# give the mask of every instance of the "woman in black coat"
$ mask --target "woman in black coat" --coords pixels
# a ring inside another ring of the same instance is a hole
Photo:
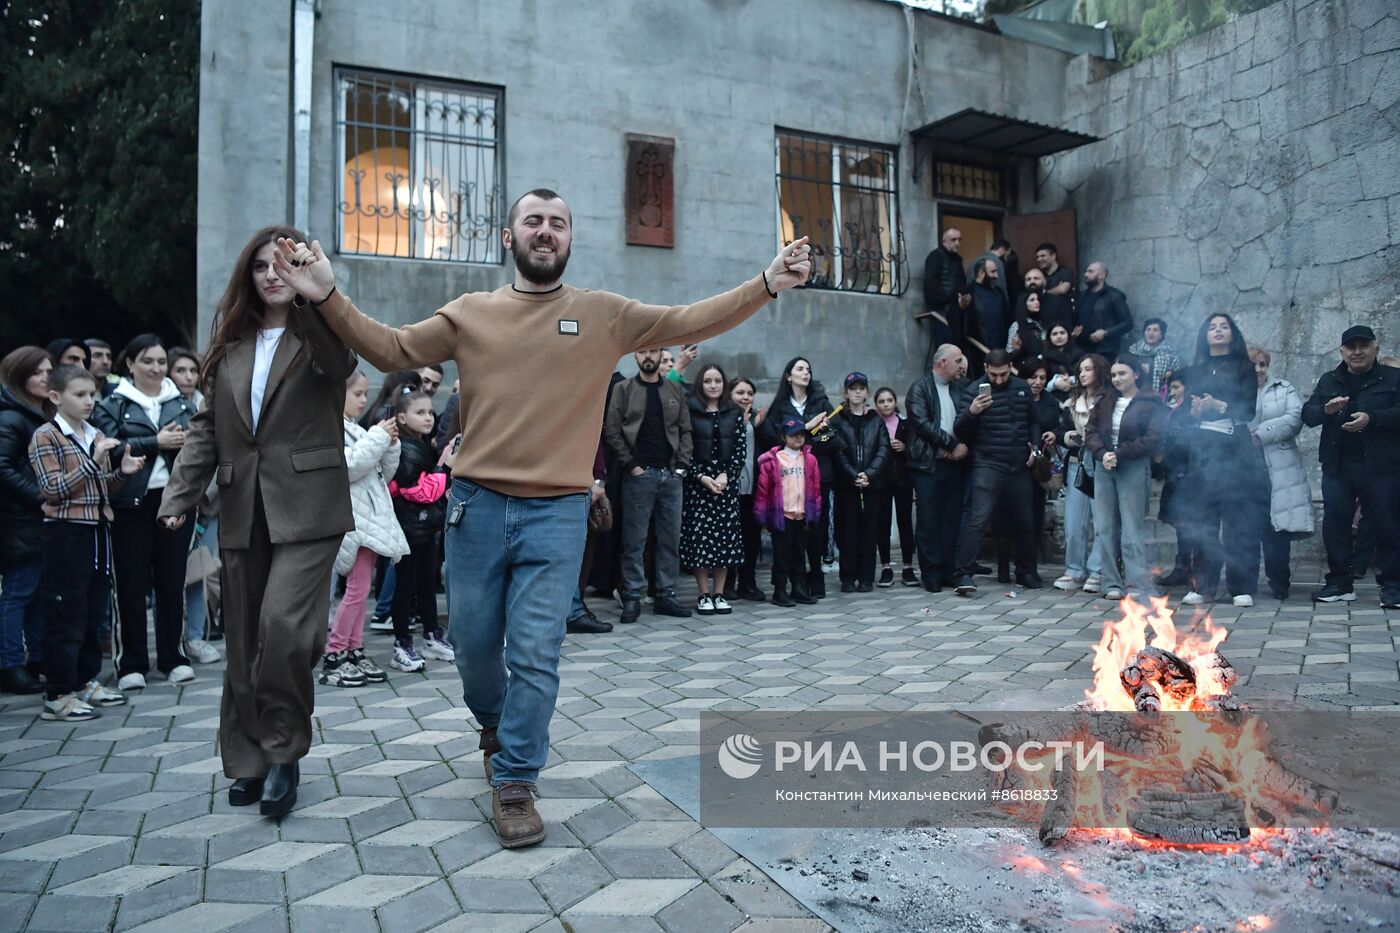
[[[812,597],[824,598],[826,594],[822,569],[822,560],[827,548],[831,525],[830,518],[836,474],[833,457],[840,444],[827,422],[832,406],[821,384],[815,380],[810,363],[803,357],[795,357],[786,364],[772,403],[758,432],[761,439],[760,453],[782,445],[777,428],[788,418],[800,419],[807,427],[810,447],[819,467],[823,502],[821,516],[808,530],[808,561],[807,590]]]
[[[877,584],[881,587],[894,586],[894,577],[891,561],[891,545],[889,533],[892,520],[898,530],[903,566],[901,581],[905,586],[917,586],[919,581],[913,565],[916,557],[913,518],[913,487],[908,465],[909,422],[899,411],[898,397],[892,388],[880,387],[874,395],[875,409],[882,419],[890,436],[890,465],[886,480],[877,491],[880,501],[879,531],[877,541],[882,570]]]
[[[43,624],[38,597],[42,560],[41,556],[42,496],[28,456],[29,443],[35,431],[46,421],[48,409],[47,381],[54,364],[43,348],[27,346],[14,349],[0,361],[0,582],[0,693],[35,694],[43,688],[29,669],[42,663]]]
[[[1257,588],[1260,554],[1258,547],[1260,516],[1267,514],[1268,478],[1261,451],[1254,446],[1248,426],[1254,417],[1258,384],[1242,333],[1229,314],[1220,313],[1209,316],[1199,331],[1195,363],[1185,372],[1185,391],[1193,428],[1191,473],[1186,485],[1201,509],[1197,521],[1192,523],[1193,553],[1200,556],[1193,569],[1194,585],[1182,602],[1191,605],[1214,600],[1223,562],[1227,588],[1237,607],[1251,606]]]
[[[185,683],[195,678],[184,648],[184,573],[194,524],[190,521],[174,531],[157,522],[163,491],[170,479],[175,459],[183,446],[196,407],[167,376],[167,354],[158,335],[144,334],[133,339],[114,362],[125,374],[115,390],[95,408],[91,421],[104,435],[122,440],[136,456],[145,457],[145,467],[110,495],[116,518],[111,529],[118,613],[115,658],[120,692],[144,689],[150,664],[147,642],[146,594],[155,592],[156,668],[173,683]]]
[[[869,389],[867,377],[862,373],[854,372],[845,377],[846,409],[832,420],[834,430],[841,443],[835,455],[837,478],[835,497],[840,555],[841,592],[872,592],[874,584],[879,507],[878,488],[888,480],[890,441],[883,419],[873,410],[865,407]],[[883,533],[888,537],[888,525]]]
[[[733,610],[724,594],[729,567],[744,561],[744,549],[740,511],[740,477],[747,458],[746,427],[741,411],[727,397],[725,372],[713,363],[701,367],[695,382],[695,394],[688,397],[693,443],[692,459],[685,481],[679,552],[681,566],[695,575],[699,593],[697,611],[699,615],[728,614]]]

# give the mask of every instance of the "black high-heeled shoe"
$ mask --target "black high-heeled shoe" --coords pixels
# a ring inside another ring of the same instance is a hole
[[[279,764],[271,766],[263,783],[263,790],[260,803],[260,811],[262,816],[275,818],[283,816],[294,807],[297,799],[297,788],[299,781],[299,763],[294,762],[289,764]]]
[[[260,801],[263,789],[264,779],[260,777],[254,778],[240,778],[235,780],[228,790],[228,797],[230,805],[239,807],[251,805]]]

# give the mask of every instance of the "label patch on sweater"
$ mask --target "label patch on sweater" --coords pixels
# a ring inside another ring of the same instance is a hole
[[[578,320],[573,320],[562,319],[558,321],[558,331],[560,335],[571,335],[576,336],[580,333]]]

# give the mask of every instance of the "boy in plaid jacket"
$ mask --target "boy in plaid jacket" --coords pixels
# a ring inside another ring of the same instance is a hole
[[[94,719],[100,715],[94,707],[124,705],[124,696],[97,683],[102,661],[99,637],[103,600],[107,598],[111,566],[110,525],[113,515],[108,499],[108,484],[140,471],[146,458],[134,456],[123,446],[119,468],[109,464],[119,440],[105,437],[87,422],[99,396],[95,380],[87,370],[72,364],[57,367],[49,376],[49,401],[56,409],[55,417],[35,431],[28,452],[43,498],[41,602],[44,618],[46,700],[41,716],[45,720],[79,722]]]

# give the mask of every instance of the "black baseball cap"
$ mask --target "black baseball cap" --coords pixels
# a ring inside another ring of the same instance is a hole
[[[801,420],[794,418],[789,418],[782,422],[781,429],[783,435],[786,436],[806,433],[806,426]]]
[[[1343,332],[1340,345],[1344,346],[1350,342],[1356,340],[1364,340],[1370,342],[1375,342],[1377,338],[1373,330],[1369,327],[1362,325],[1354,325]]]
[[[864,373],[857,371],[849,373],[845,378],[844,383],[846,388],[859,384],[869,387],[869,379]]]

